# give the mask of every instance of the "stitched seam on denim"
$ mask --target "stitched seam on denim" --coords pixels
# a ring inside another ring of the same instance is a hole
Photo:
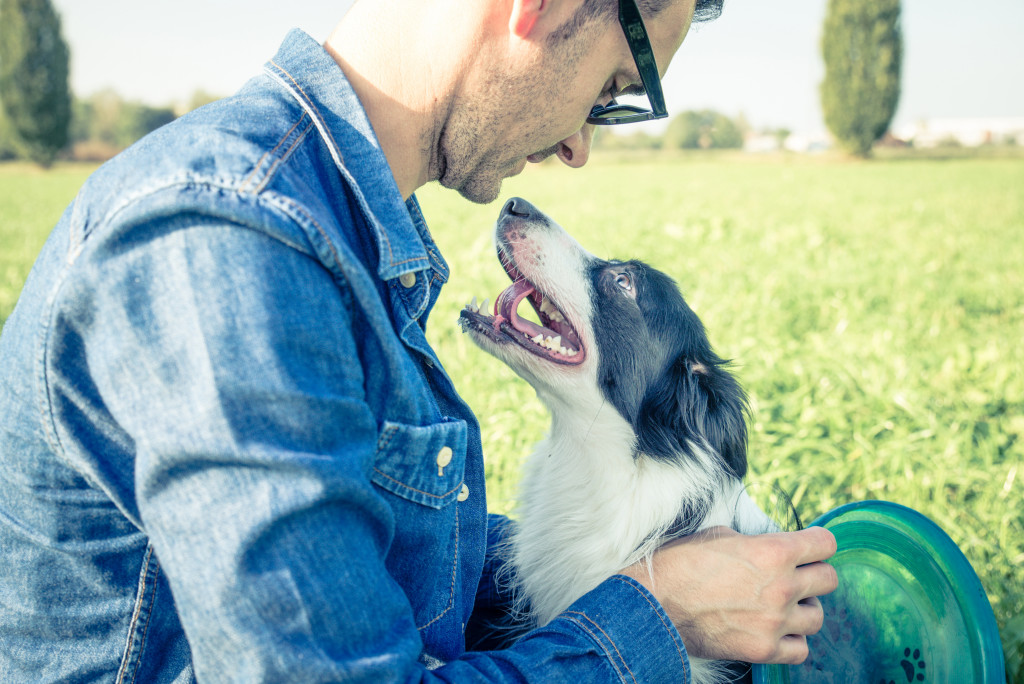
[[[375,466],[373,470],[389,480],[410,490],[436,499],[442,499],[461,489],[462,483],[461,483],[451,490],[441,495],[436,495],[420,490],[392,477]]]
[[[57,457],[74,472],[78,474],[96,489],[103,490],[91,475],[80,471],[68,455],[61,440],[54,412],[53,402],[47,369],[47,360],[50,354],[51,335],[55,303],[60,292],[67,283],[66,277],[71,265],[66,263],[58,276],[57,281],[46,303],[37,342],[38,348],[35,359],[34,378],[38,384],[36,390],[39,394],[39,410],[45,438]]]
[[[305,139],[309,132],[314,126],[311,120],[306,128],[297,136],[295,140],[286,152],[279,158],[275,160],[268,170],[265,177],[258,187],[253,190],[254,195],[262,192],[275,176],[278,169],[289,160],[292,154]]]
[[[270,157],[274,156],[277,152],[290,138],[296,129],[300,126],[307,116],[306,112],[303,110],[301,117],[281,139],[273,149],[266,151],[256,164],[251,173],[247,176],[239,187],[238,192],[245,192],[247,187],[254,181],[261,169],[265,161]],[[268,170],[266,175],[270,176],[271,172]],[[271,165],[272,170],[275,165]],[[309,124],[312,125],[312,120]]]
[[[447,607],[431,621],[421,627],[417,627],[418,631],[425,629],[439,620],[454,607],[454,599],[459,552],[459,517],[458,508],[456,505],[455,512],[455,552],[452,569],[450,592],[449,602]]]
[[[319,109],[292,75],[272,59],[269,63],[278,69],[280,73],[287,77],[298,90],[301,95],[303,100],[315,113],[316,118],[322,126],[318,126],[328,137],[329,141],[337,155],[339,164],[340,164],[343,158],[340,148],[326,124],[325,120]],[[378,234],[386,245],[389,256],[388,262],[392,267],[397,266],[413,261],[419,260],[419,257],[411,258],[401,262],[394,262],[394,252],[388,235],[381,230]]]
[[[386,449],[399,429],[397,426],[388,426],[384,431],[378,440],[378,451]]]
[[[144,191],[126,196],[123,201],[104,216],[100,222],[105,223],[113,223],[120,213],[137,202],[149,197],[174,189],[189,187],[206,190],[221,190],[233,192],[237,192],[238,188],[237,179],[227,179],[216,176],[194,175],[186,173],[167,178],[160,186],[148,188]],[[303,246],[295,244],[278,236],[264,233],[268,237],[305,254],[307,253]],[[283,198],[278,197],[276,202],[268,200],[267,195],[262,195],[256,200],[275,207]],[[235,222],[234,225],[251,228],[248,224]],[[229,219],[221,219],[226,223],[234,223]],[[294,221],[294,217],[289,217]]]
[[[329,237],[326,232],[319,224],[303,207],[287,196],[277,195],[275,201],[293,210],[311,223],[324,240],[331,252],[340,271],[343,262],[333,242]]]
[[[159,575],[160,571],[158,559],[154,564],[152,590],[149,602],[149,611],[147,615],[146,621],[139,644],[139,658],[138,665],[141,666],[141,660],[148,634],[148,629],[152,621],[153,614],[156,608],[156,602],[159,585]],[[140,667],[136,667],[132,682],[134,684],[137,679]]]
[[[44,319],[41,323],[37,339],[37,349],[34,364],[34,379],[37,384],[36,395],[39,401],[38,409],[45,439],[58,458],[93,487],[100,491],[105,491],[102,485],[90,474],[81,470],[68,455],[61,440],[54,412],[54,401],[47,374],[47,359],[49,359],[54,308],[60,292],[67,283],[66,274],[73,264],[69,262],[64,265],[48,298],[44,310]],[[106,223],[113,222],[116,216],[135,202],[171,189],[189,186],[206,189],[237,190],[236,184],[225,179],[214,177],[195,177],[178,175],[161,185],[127,197],[123,202],[111,210],[100,222]],[[342,263],[339,254],[321,226],[300,206],[284,196],[268,197],[264,195],[256,201],[280,208],[282,204],[300,214],[314,225],[329,247],[340,269]],[[262,233],[268,237],[302,253],[306,253],[304,247],[282,239],[278,236]],[[293,215],[290,220],[297,222]],[[247,228],[246,224],[236,224]]]
[[[632,681],[636,684],[636,679],[632,672],[630,671],[617,647],[600,626],[592,620],[584,613],[576,611],[565,611],[562,615],[578,615],[597,628],[614,649],[619,661],[629,674]],[[599,645],[606,654],[613,667],[619,675],[620,681],[626,681],[619,667],[611,653],[594,632],[589,629],[583,622],[574,618],[565,618],[575,623],[582,629]]]
[[[141,569],[135,604],[129,626],[123,659],[115,680],[116,684],[122,684],[130,661],[136,634],[136,627],[144,605],[147,586],[146,580],[153,551],[152,545],[148,545]]]
[[[685,672],[689,669],[689,662],[676,638],[675,630],[671,628],[665,621],[662,611],[658,609],[646,594],[629,581],[613,575],[612,580],[625,584],[636,592],[649,603],[653,609],[675,645]]]

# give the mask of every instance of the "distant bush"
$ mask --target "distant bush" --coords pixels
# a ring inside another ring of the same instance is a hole
[[[712,110],[685,111],[672,119],[664,136],[664,148],[669,149],[734,149],[743,147],[743,131],[738,123],[724,114]]]
[[[71,136],[76,158],[80,150],[90,150],[94,153],[85,157],[95,160],[97,151],[115,153],[129,146],[148,133],[174,120],[176,116],[171,107],[153,107],[142,103],[126,101],[113,91],[105,90],[87,99],[75,100]]]

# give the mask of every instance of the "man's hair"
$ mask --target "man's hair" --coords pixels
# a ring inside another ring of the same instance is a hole
[[[581,28],[596,19],[607,19],[617,16],[618,10],[618,0],[585,0],[582,4],[566,22],[548,38],[551,43],[560,43],[577,34]],[[710,21],[719,17],[721,13],[724,0],[696,0],[695,9],[693,19],[694,23]],[[637,4],[645,20],[655,16],[674,0],[637,0]]]

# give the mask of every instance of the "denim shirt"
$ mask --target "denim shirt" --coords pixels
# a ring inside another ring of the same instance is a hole
[[[0,340],[0,682],[203,682],[454,681],[688,681],[688,663],[680,637],[650,593],[623,575],[609,579],[549,624],[502,649],[476,635],[507,612],[508,598],[494,579],[496,545],[509,521],[486,513],[480,430],[424,337],[424,325],[449,271],[427,230],[415,199],[403,201],[364,111],[336,62],[309,36],[294,30],[265,69],[234,97],[209,105],[159,130],[96,171],[67,209],[39,257]]]

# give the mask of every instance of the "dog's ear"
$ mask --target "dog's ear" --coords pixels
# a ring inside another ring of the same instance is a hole
[[[725,362],[717,359],[710,363],[698,363],[680,356],[648,391],[641,404],[635,426],[640,452],[657,458],[677,458],[682,454],[693,456],[695,448],[712,448],[732,473],[741,478],[745,475],[747,467],[747,399],[740,385],[724,367]]]

